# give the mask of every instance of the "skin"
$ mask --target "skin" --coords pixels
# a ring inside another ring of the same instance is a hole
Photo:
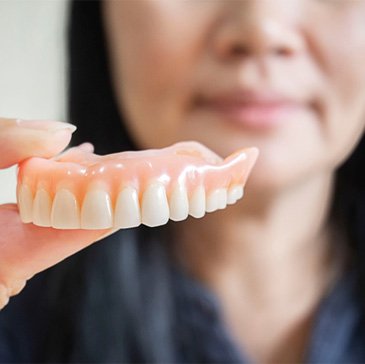
[[[26,281],[38,273],[57,263],[105,236],[110,234],[111,230],[58,230],[38,227],[32,224],[25,224],[21,222],[17,206],[13,204],[0,205],[0,228],[2,232],[0,238],[0,310],[8,303],[10,297],[20,292],[25,285]],[[31,156],[36,156],[48,158],[58,154],[68,145],[72,132],[67,124],[59,122],[43,121],[24,121],[20,123],[16,120],[0,118],[0,168],[6,168]],[[92,150],[90,143],[78,147],[87,150]]]
[[[234,1],[162,0],[117,1],[109,0],[104,3],[104,18],[115,89],[121,110],[127,117],[127,126],[140,148],[162,147],[181,140],[197,140],[223,156],[243,146],[257,146],[260,150],[260,157],[248,183],[244,200],[231,208],[211,214],[202,220],[190,219],[175,226],[176,238],[174,253],[182,265],[215,292],[220,300],[224,319],[236,343],[255,360],[262,362],[297,362],[303,359],[318,303],[339,275],[347,259],[346,251],[335,251],[333,240],[341,235],[327,222],[335,170],[349,155],[365,131],[365,74],[363,68],[365,60],[365,2],[354,0],[238,0]],[[237,86],[278,90],[301,101],[304,111],[272,128],[254,129],[228,122],[224,115],[205,111],[195,104],[198,98]]]

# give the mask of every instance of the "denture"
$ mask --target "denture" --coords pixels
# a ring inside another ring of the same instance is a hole
[[[130,228],[142,224],[152,227],[166,224],[169,220],[180,221],[186,219],[189,215],[200,219],[207,212],[223,209],[229,204],[233,204],[243,196],[244,186],[258,155],[257,148],[248,148],[240,150],[223,159],[209,149],[196,142],[181,142],[166,148],[116,153],[102,156],[77,148],[72,148],[52,159],[33,157],[20,163],[18,173],[17,197],[21,220],[25,223],[31,223],[40,226],[62,229],[81,229]]]

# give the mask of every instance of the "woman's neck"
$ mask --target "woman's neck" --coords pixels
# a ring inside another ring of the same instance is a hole
[[[243,326],[256,325],[257,329],[251,329],[251,338],[257,335],[260,342],[260,329],[265,330],[265,322],[282,322],[282,334],[286,336],[289,326],[306,316],[316,305],[340,268],[335,249],[331,242],[331,232],[326,223],[332,195],[332,176],[321,176],[275,196],[263,196],[247,190],[247,195],[242,201],[231,207],[208,215],[201,220],[190,219],[175,226],[177,239],[174,248],[177,259],[191,274],[206,284],[220,299],[227,322],[238,335]],[[256,317],[266,317],[263,323],[257,324],[262,321]],[[273,337],[274,342],[281,335]],[[277,325],[276,334],[281,329]],[[254,315],[261,312],[260,316]]]

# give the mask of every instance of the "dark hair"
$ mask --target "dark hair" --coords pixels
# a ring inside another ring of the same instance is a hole
[[[172,362],[178,349],[173,339],[173,331],[175,316],[171,280],[171,258],[165,245],[168,240],[168,230],[141,228],[121,231],[101,244],[97,243],[70,259],[50,275],[53,282],[58,278],[57,290],[50,293],[50,303],[59,298],[53,309],[47,356],[47,361],[138,362]],[[136,148],[123,124],[123,116],[118,111],[111,82],[101,16],[100,1],[72,1],[69,31],[69,78],[70,82],[69,97],[70,121],[79,126],[73,140],[75,145],[88,140],[95,145],[97,153],[107,153]],[[353,154],[338,171],[331,217],[335,223],[341,226],[352,248],[356,262],[359,292],[365,312],[365,189],[365,180],[362,172],[365,160],[365,138],[363,137]]]
[[[167,240],[167,228],[157,228],[151,229],[143,226],[136,229],[122,230],[100,243],[95,244],[52,269],[49,274],[50,289],[48,297],[51,312],[45,362],[174,362],[174,353],[172,335],[173,300],[170,278],[172,269],[164,245]],[[101,19],[100,1],[73,1],[70,10],[68,41],[69,65],[69,120],[79,127],[73,138],[74,145],[87,141],[92,142],[97,153],[102,154],[135,149],[133,142],[124,128],[115,101],[112,89]]]

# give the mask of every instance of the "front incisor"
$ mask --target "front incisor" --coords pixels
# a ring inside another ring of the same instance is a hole
[[[129,187],[125,187],[120,192],[117,198],[115,207],[114,220],[114,227],[126,228],[130,228],[138,226],[141,224],[141,218],[139,202],[138,194],[135,188]]]
[[[160,182],[154,182],[147,186],[147,187],[143,194],[141,207],[142,213],[142,223],[148,226],[152,227],[162,225],[168,222],[170,216],[168,203],[165,188]]]
[[[65,189],[61,189],[57,191],[53,203],[51,213],[51,223],[53,227],[61,229],[80,229],[80,210],[76,199],[73,193]]]
[[[110,197],[108,193],[103,190],[96,189],[94,190],[89,190],[86,194],[83,203],[81,213],[81,229],[102,229],[109,228],[113,226],[113,214],[112,210]]]

